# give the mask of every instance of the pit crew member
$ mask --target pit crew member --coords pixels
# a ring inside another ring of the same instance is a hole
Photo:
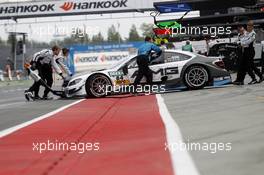
[[[53,78],[52,75],[53,71],[53,67],[57,73],[63,78],[62,72],[58,65],[57,64],[54,57],[59,55],[60,51],[61,51],[60,47],[56,46],[53,46],[51,50],[47,49],[41,51],[34,54],[33,58],[30,64],[32,65],[32,69],[35,70],[37,69],[40,76],[42,80],[46,82],[49,87],[52,87],[53,82]],[[34,82],[34,83],[29,89],[25,91],[25,96],[28,100],[30,98],[28,97],[35,99],[40,99],[39,94],[39,90],[41,83],[37,82]],[[48,97],[48,94],[50,90],[47,88],[45,88],[44,93],[42,99],[46,100],[53,99]],[[34,96],[32,95],[33,93],[34,91]]]
[[[152,53],[150,52],[154,51],[156,54],[155,58],[159,57],[162,53],[162,51],[158,46],[153,43],[153,39],[151,37],[147,36],[146,38],[145,36],[145,43],[139,47],[138,52],[137,60],[138,68],[138,73],[136,78],[134,82],[134,87],[137,87],[143,77],[144,76],[145,76],[147,80],[147,84],[151,85],[152,83],[152,72],[150,68],[149,69],[149,64],[152,60],[153,59],[151,55]]]

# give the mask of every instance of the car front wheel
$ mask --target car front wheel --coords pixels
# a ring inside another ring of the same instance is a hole
[[[110,80],[104,75],[98,74],[91,76],[86,82],[85,86],[86,92],[89,97],[94,97],[98,98],[103,97],[107,95],[107,89],[111,84]]]

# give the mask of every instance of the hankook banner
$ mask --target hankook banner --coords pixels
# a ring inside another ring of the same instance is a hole
[[[114,64],[120,61],[129,57],[129,52],[127,51],[116,51],[112,52],[102,52],[84,53],[78,53],[74,55],[74,64],[77,72],[83,71],[85,70],[89,70],[105,68]]]
[[[145,1],[139,0],[67,0],[63,1],[59,0],[52,1],[41,1],[29,2],[7,3],[0,3],[0,19],[8,19],[12,17],[19,18],[34,17],[49,16],[64,15],[87,14],[95,14],[105,13],[124,12],[145,10],[149,10],[154,9],[153,4],[156,0],[143,0]]]

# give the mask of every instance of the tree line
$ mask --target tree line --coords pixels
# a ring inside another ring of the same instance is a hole
[[[76,32],[76,33],[59,40],[60,39],[55,39],[49,42],[49,43],[45,42],[31,41],[27,41],[27,45],[31,45],[35,47],[47,46],[55,44],[62,45],[83,44],[93,44],[105,42],[118,43],[128,42],[139,41],[143,41],[144,37],[148,35],[153,35],[153,24],[142,23],[140,27],[139,25],[139,30],[141,30],[142,34],[142,35],[139,34],[138,29],[134,23],[131,27],[127,38],[123,38],[117,29],[114,25],[110,26],[107,31],[107,37],[104,37],[102,33],[100,32],[96,34],[92,35],[90,35],[86,33],[80,33]],[[8,45],[12,43],[12,38],[10,35],[7,40],[8,41],[4,41],[4,40],[0,38],[0,45]]]

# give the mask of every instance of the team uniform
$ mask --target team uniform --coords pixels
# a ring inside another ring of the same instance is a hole
[[[156,55],[161,55],[162,51],[159,47],[154,44],[150,42],[145,42],[138,50],[137,62],[138,66],[138,71],[137,76],[134,82],[134,86],[137,86],[140,82],[144,75],[146,77],[147,81],[147,82],[150,86],[152,83],[152,72],[150,68],[149,67],[149,63],[152,61],[150,57],[151,51],[154,51],[158,54]]]
[[[259,69],[255,66],[254,62],[255,52],[254,46],[256,38],[256,34],[253,30],[252,32],[246,32],[245,36],[241,39],[241,45],[243,48],[243,59],[244,65],[245,65],[241,75],[241,82],[243,82],[246,75],[246,73],[248,73],[252,79],[252,82],[250,83],[257,83],[255,73],[259,76],[261,82],[263,78],[261,73]]]
[[[52,87],[53,81],[53,76],[52,78],[53,69],[51,68],[54,68],[57,73],[62,76],[62,72],[55,60],[52,50],[48,50],[46,49],[34,54],[32,61],[31,60],[32,69],[37,69],[39,74],[39,75],[43,81],[45,81],[48,86],[51,87]],[[34,92],[34,94],[35,98],[39,98],[39,94],[38,96],[40,85],[42,84],[39,82],[34,82],[34,84],[26,91],[29,92]],[[43,97],[44,99],[48,97],[48,93],[51,91],[47,88],[45,88]]]
[[[194,49],[192,45],[191,44],[187,44],[187,45],[182,46],[182,50],[185,51],[194,52]]]
[[[66,57],[61,54],[63,53],[59,54],[61,55],[55,56],[55,60],[57,64],[60,68],[62,71],[63,72],[67,74],[68,76],[72,76],[72,73],[65,63],[65,61]]]
[[[243,34],[239,33],[238,36],[237,40],[236,41],[237,44],[239,44],[238,51],[238,66],[237,79],[233,82],[240,82],[244,81],[242,79],[242,75],[245,70],[246,72],[246,62],[244,60],[243,55],[244,49],[241,45],[241,41],[245,38],[246,34],[246,31],[244,31]]]

